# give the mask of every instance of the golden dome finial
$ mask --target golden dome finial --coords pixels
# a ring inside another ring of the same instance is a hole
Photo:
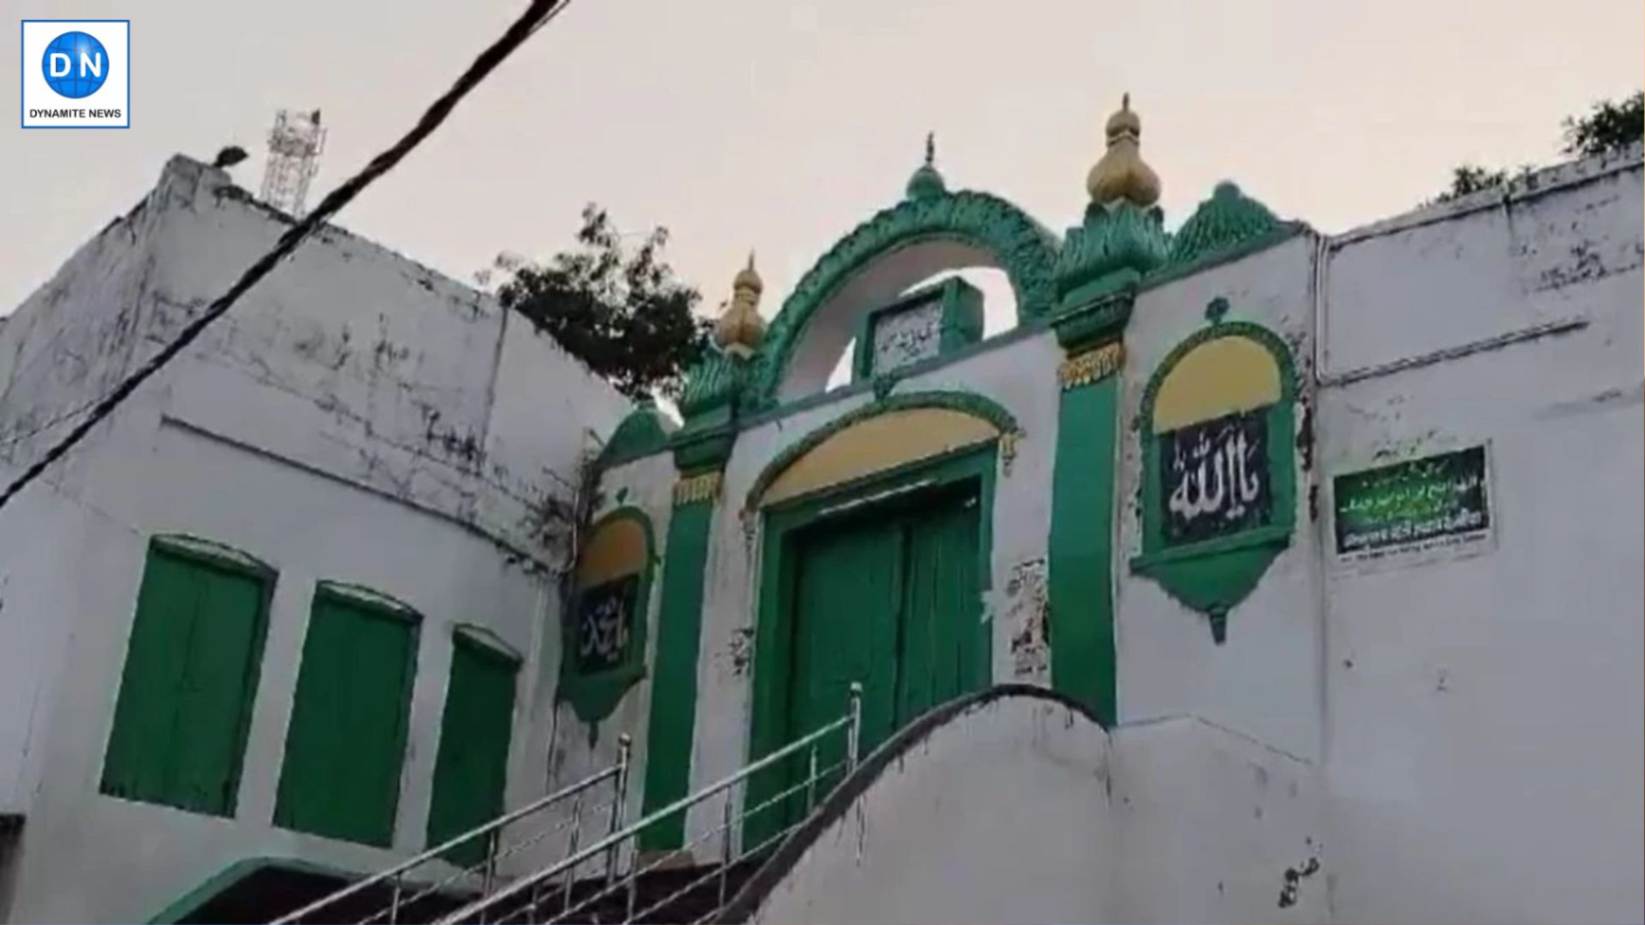
[[[734,276],[732,299],[714,326],[714,341],[725,353],[746,358],[758,348],[764,336],[766,325],[758,310],[758,304],[763,288],[763,282],[755,267],[755,255],[751,249],[747,265]]]
[[[1122,94],[1122,106],[1107,121],[1105,129],[1107,148],[1103,156],[1088,173],[1086,187],[1093,203],[1106,206],[1124,200],[1145,208],[1159,201],[1160,183],[1158,176],[1142,159],[1140,153],[1140,117],[1129,107],[1129,93]]]

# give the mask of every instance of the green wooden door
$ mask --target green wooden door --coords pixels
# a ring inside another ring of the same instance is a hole
[[[264,637],[269,576],[157,544],[152,548],[139,593],[100,789],[106,794],[220,815],[232,816]]]
[[[470,830],[502,814],[518,664],[512,657],[460,634],[455,637],[452,666],[442,719],[427,832],[430,847]],[[485,857],[486,839],[478,838],[461,843],[446,856],[455,863],[470,867]]]
[[[982,660],[980,617],[979,506],[974,495],[952,497],[910,518],[906,524],[905,561],[903,572],[901,632],[897,654],[896,726],[900,727],[935,706],[983,686],[987,672]]]
[[[411,614],[347,595],[328,592],[322,587],[316,594],[302,656],[276,804],[275,823],[286,828],[384,847],[392,842],[416,653],[416,627]]]
[[[791,741],[841,716],[847,709],[850,683],[862,682],[863,696],[859,754],[865,756],[903,725],[937,705],[986,684],[980,621],[979,503],[973,490],[915,498],[835,522],[825,521],[805,530],[794,552],[798,559],[790,601],[793,624],[787,740]],[[818,749],[819,793],[838,782],[844,751],[844,736],[827,738]],[[799,789],[776,811],[780,821],[793,822],[805,811],[806,791]],[[792,786],[808,777],[807,755],[794,758],[782,775]]]

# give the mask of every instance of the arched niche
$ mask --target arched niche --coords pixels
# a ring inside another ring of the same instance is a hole
[[[1242,322],[1214,323],[1173,348],[1153,375],[1144,393],[1139,424],[1142,448],[1142,553],[1132,561],[1133,570],[1153,578],[1178,601],[1211,616],[1214,637],[1221,642],[1227,613],[1251,592],[1272,560],[1289,543],[1295,520],[1296,493],[1294,408],[1297,385],[1293,360],[1284,341],[1263,326]]]
[[[962,191],[920,199],[911,199],[880,212],[838,241],[801,279],[770,326],[753,373],[751,393],[755,407],[766,407],[822,391],[840,356],[858,330],[861,314],[887,303],[912,286],[946,271],[980,267],[1004,271],[1016,297],[1018,322],[1049,313],[1055,302],[1054,271],[1057,241],[1053,234],[1007,200],[985,193]]]
[[[569,612],[563,622],[562,662],[558,698],[571,703],[581,720],[592,724],[609,715],[628,688],[643,676],[647,615],[655,554],[653,532],[649,519],[637,508],[623,507],[605,514],[591,526],[579,552]]]
[[[1009,458],[1020,432],[1016,419],[997,403],[974,393],[945,391],[898,393],[862,406],[809,433],[777,455],[757,477],[745,500],[745,511],[774,506],[995,440],[1004,444],[1001,455]]]

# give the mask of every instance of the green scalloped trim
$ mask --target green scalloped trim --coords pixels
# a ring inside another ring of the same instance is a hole
[[[1002,434],[1021,434],[1021,429],[1015,417],[1001,405],[978,393],[954,391],[921,391],[889,395],[860,406],[814,429],[778,453],[759,474],[745,498],[744,509],[753,511],[771,483],[796,460],[835,434],[866,419],[894,411],[927,408],[944,408],[964,412],[983,419],[996,426]]]
[[[677,405],[682,415],[688,420],[700,417],[720,408],[732,409],[745,384],[748,362],[710,347],[698,362],[687,373],[684,387]]]
[[[667,448],[670,434],[676,427],[663,412],[651,405],[643,405],[634,409],[620,421],[598,457],[597,466],[607,467],[658,453]]]
[[[1056,263],[1056,288],[1060,307],[1069,310],[1137,282],[1145,275],[1166,262],[1169,247],[1162,223],[1162,213],[1157,207],[1145,209],[1128,202],[1122,202],[1111,209],[1095,205],[1088,207],[1083,226],[1069,229]]]
[[[1217,184],[1211,197],[1201,202],[1192,215],[1181,227],[1172,240],[1170,264],[1186,264],[1237,247],[1244,243],[1269,235],[1282,224],[1276,215],[1259,201],[1246,195],[1232,182],[1224,181]]]
[[[643,530],[646,544],[645,563],[637,595],[637,612],[634,616],[634,634],[630,644],[631,657],[624,664],[592,674],[579,674],[573,657],[577,600],[574,594],[567,612],[561,620],[561,663],[556,700],[570,703],[578,717],[588,724],[595,724],[609,715],[631,686],[645,675],[645,653],[652,583],[657,556],[654,532],[649,518],[639,507],[623,506],[604,514],[589,527],[589,534],[593,533],[614,520],[627,519],[637,521]]]
[[[773,405],[780,381],[808,321],[826,300],[869,262],[900,247],[927,240],[956,239],[993,252],[1013,285],[1019,322],[1051,313],[1056,301],[1054,273],[1058,243],[1053,234],[1012,203],[988,193],[961,191],[904,201],[871,217],[838,241],[806,273],[773,320],[754,364],[749,391],[753,404],[762,409]]]

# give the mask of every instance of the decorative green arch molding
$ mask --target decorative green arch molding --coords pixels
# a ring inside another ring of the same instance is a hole
[[[1252,591],[1269,565],[1290,542],[1296,518],[1296,491],[1294,405],[1298,386],[1294,362],[1286,342],[1267,328],[1250,322],[1214,322],[1185,339],[1167,355],[1151,377],[1143,396],[1138,423],[1142,444],[1141,503],[1142,553],[1131,560],[1132,571],[1152,578],[1181,603],[1208,616],[1214,640],[1220,644],[1225,638],[1227,613]],[[1164,488],[1160,471],[1160,441],[1153,424],[1160,388],[1179,362],[1195,349],[1217,339],[1242,337],[1261,346],[1276,361],[1280,398],[1264,408],[1264,426],[1271,507],[1267,523],[1248,526],[1232,534],[1171,545],[1166,545],[1160,509]]]
[[[670,434],[678,427],[648,399],[642,401],[619,422],[598,457],[597,464],[602,469],[658,453],[667,448]]]
[[[1049,314],[1056,302],[1054,270],[1058,245],[1055,235],[1013,204],[990,193],[959,191],[906,200],[880,212],[851,231],[818,260],[795,287],[769,328],[754,371],[751,396],[756,407],[771,407],[791,355],[812,315],[850,278],[877,258],[909,245],[932,240],[951,240],[973,245],[992,253],[1012,283],[1019,322]]]
[[[962,412],[987,421],[999,429],[1002,435],[1021,436],[1021,429],[1014,415],[993,400],[974,392],[933,390],[888,395],[860,406],[818,427],[778,453],[759,474],[745,497],[744,510],[754,510],[768,488],[790,465],[837,433],[870,418],[897,411],[919,409],[946,409]]]

